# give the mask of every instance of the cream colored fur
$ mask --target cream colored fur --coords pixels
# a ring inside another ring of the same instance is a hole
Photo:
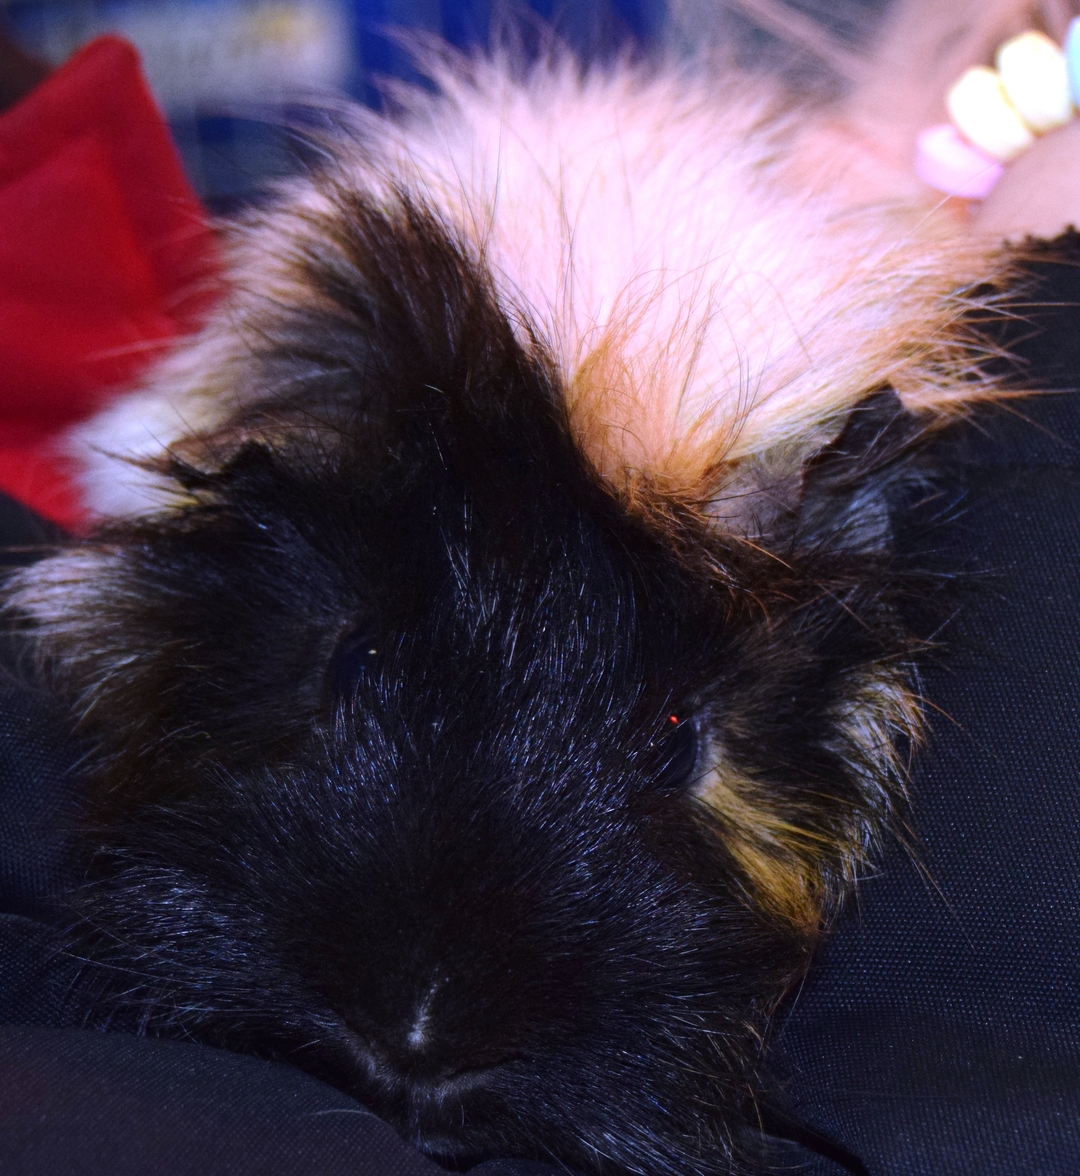
[[[520,79],[500,60],[465,63],[442,59],[433,65],[440,96],[412,96],[408,113],[393,122],[360,115],[359,144],[342,149],[340,179],[378,194],[397,184],[435,209],[491,272],[506,314],[550,348],[562,374],[572,421],[585,451],[615,487],[632,498],[640,487],[722,508],[726,486],[740,487],[739,467],[749,460],[793,465],[833,435],[846,409],[870,390],[891,384],[911,408],[939,415],[988,390],[976,374],[977,347],[960,326],[972,283],[994,275],[996,262],[910,173],[885,123],[908,127],[912,111],[888,107],[875,77],[832,107],[793,107],[779,87],[736,71],[687,66],[650,72],[623,65],[581,75],[572,62],[556,60]],[[292,298],[287,262],[291,244],[308,229],[300,211],[321,206],[314,188],[301,181],[288,190],[284,207],[231,236],[232,292],[207,330],[163,365],[151,383],[77,431],[71,442],[85,461],[87,495],[103,515],[144,511],[163,501],[148,475],[112,460],[112,455],[150,456],[192,434],[205,435],[223,424],[238,404],[261,396],[241,379],[247,337],[270,301]],[[927,6],[906,2],[892,23],[906,36]],[[901,62],[896,33],[876,50],[881,61]]]

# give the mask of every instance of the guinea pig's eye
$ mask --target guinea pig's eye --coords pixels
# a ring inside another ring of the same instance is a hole
[[[673,713],[668,718],[665,731],[659,741],[659,755],[653,777],[653,787],[663,791],[673,791],[686,787],[691,783],[699,756],[699,743],[695,725],[692,720],[682,719]]]
[[[335,697],[347,696],[353,693],[360,681],[371,675],[378,663],[380,651],[380,642],[374,626],[363,622],[341,638],[330,660],[327,679],[329,689]]]

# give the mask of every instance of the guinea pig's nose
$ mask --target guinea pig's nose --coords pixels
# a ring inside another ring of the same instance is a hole
[[[381,1016],[371,1018],[372,1008],[355,1031],[361,1054],[367,1055],[367,1068],[374,1082],[390,1090],[405,1087],[428,1090],[472,1087],[483,1080],[484,1072],[506,1061],[511,1055],[477,1033],[467,1031],[460,1018],[452,1015],[439,998],[446,981],[440,978],[407,997],[403,990],[392,1007],[383,1007]]]
[[[396,1023],[385,1028],[380,1035],[382,1050],[396,1071],[415,1081],[438,1082],[448,1080],[461,1068],[446,1047],[445,1035],[436,1019],[433,1008],[439,985],[437,981],[396,1019]]]

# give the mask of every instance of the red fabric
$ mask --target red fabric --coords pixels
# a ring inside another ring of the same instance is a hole
[[[118,38],[104,37],[89,44],[15,106],[0,115],[0,488],[63,525],[78,528],[86,516],[63,459],[52,450],[58,432],[106,404],[110,395],[139,376],[178,334],[195,329],[214,294],[215,249],[206,214],[186,179],[166,125],[144,81],[135,50]]]

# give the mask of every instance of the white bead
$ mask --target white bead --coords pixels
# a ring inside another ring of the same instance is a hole
[[[1073,112],[1065,55],[1057,45],[1042,33],[1032,31],[1013,38],[999,47],[996,62],[1005,92],[1022,118],[1034,132],[1043,133],[1065,124],[1071,120]]]
[[[1033,144],[1034,136],[1009,100],[997,71],[981,66],[969,69],[949,91],[946,100],[949,113],[955,125],[970,142],[1000,162],[1008,162]]]

